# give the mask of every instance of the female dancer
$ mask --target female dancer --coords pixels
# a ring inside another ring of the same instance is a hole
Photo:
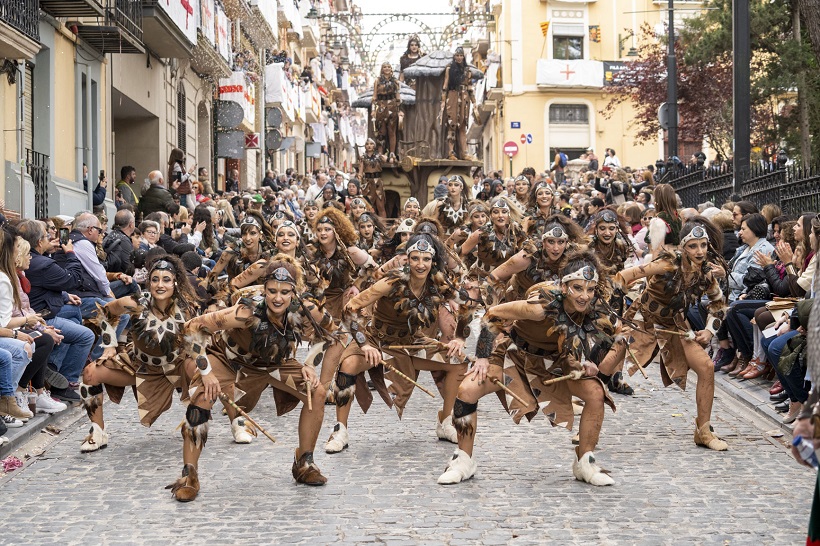
[[[524,299],[527,292],[533,285],[543,282],[557,283],[560,279],[560,272],[565,264],[564,257],[568,251],[576,250],[586,242],[582,229],[570,219],[561,214],[554,214],[543,229],[542,237],[532,236],[524,242],[520,251],[492,271],[487,281],[498,290],[508,291],[506,301]],[[505,288],[509,280],[513,279],[509,289]]]
[[[404,218],[408,218],[417,221],[420,216],[421,208],[418,200],[414,197],[409,197],[406,201],[404,205],[401,217]]]
[[[246,412],[252,410],[267,387],[272,386],[278,416],[287,413],[310,396],[316,401],[311,412],[304,404],[299,421],[299,445],[295,453],[292,471],[295,481],[309,485],[323,485],[327,481],[313,461],[313,452],[324,414],[325,388],[319,381],[310,356],[307,362],[302,364],[295,360],[296,348],[311,328],[316,338],[330,338],[326,328],[332,324],[332,318],[314,303],[302,301],[297,295],[303,291],[302,271],[295,262],[278,254],[271,261],[264,282],[264,300],[257,304],[249,300],[243,300],[233,307],[192,319],[185,324],[185,331],[192,337],[189,347],[199,372],[191,384],[192,396],[182,428],[184,465],[181,478],[169,486],[176,500],[183,502],[194,500],[199,492],[198,461],[207,438],[207,430],[213,404],[221,391],[231,398]],[[226,409],[230,417],[236,422],[236,411],[230,404]]]
[[[614,366],[614,359],[605,358],[613,344],[618,325],[611,322],[609,316],[598,311],[593,305],[606,289],[599,272],[598,262],[590,251],[571,254],[561,272],[560,290],[542,283],[529,291],[529,299],[501,304],[488,310],[476,349],[476,363],[459,388],[454,410],[454,423],[458,433],[458,447],[446,470],[438,479],[438,484],[455,484],[472,477],[476,470],[473,453],[477,421],[476,412],[479,398],[501,390],[500,381],[519,398],[508,395],[502,400],[516,424],[525,415],[530,421],[541,408],[553,426],[561,425],[571,429],[574,419],[571,399],[574,395],[585,402],[579,425],[579,443],[573,468],[575,479],[597,485],[611,485],[615,481],[596,464],[593,452],[597,444],[604,416],[604,403],[616,409],[598,377],[600,364],[603,374]],[[514,321],[509,338],[492,349],[501,321]],[[545,385],[544,381],[568,375],[574,379]]]
[[[381,254],[380,249],[383,239],[381,224],[373,215],[367,213],[360,215],[357,225],[357,230],[359,234],[359,238],[357,244],[358,247],[367,252],[377,260]]]
[[[369,370],[376,388],[388,406],[395,406],[400,418],[413,389],[413,384],[393,372],[394,368],[409,377],[417,377],[419,370],[431,370],[444,400],[442,409],[438,415],[437,434],[440,439],[455,441],[455,431],[452,425],[452,410],[457,388],[468,366],[463,362],[464,330],[470,317],[461,316],[456,293],[447,277],[445,250],[437,238],[427,234],[415,234],[407,243],[408,262],[405,267],[391,270],[385,277],[350,301],[344,310],[350,317],[350,328],[354,338],[343,353],[334,389],[337,406],[347,410],[339,413],[339,421],[328,444],[344,449],[349,441],[347,419],[354,394],[365,412],[370,408],[362,372]],[[390,345],[408,345],[423,337],[429,338],[438,348],[417,350],[391,349]],[[372,319],[366,324],[360,323],[358,314],[365,308],[373,305]],[[383,360],[390,363],[383,368]]]
[[[528,208],[525,215],[524,226],[527,235],[539,237],[543,234],[549,219],[553,214],[559,212],[555,205],[556,194],[550,185],[545,182],[541,182],[536,185],[530,193],[528,201]]]
[[[259,260],[269,259],[272,236],[269,226],[258,212],[249,210],[240,224],[241,239],[236,251],[225,250],[217,263],[209,274],[209,280],[214,281],[224,270],[232,280],[248,267]]]
[[[317,240],[312,228],[312,223],[318,214],[319,210],[317,203],[313,200],[306,200],[303,206],[304,218],[301,228],[301,237],[305,244],[310,244]]]
[[[438,220],[445,229],[447,235],[451,235],[456,228],[462,224],[467,212],[466,193],[466,184],[462,176],[458,175],[451,176],[447,183],[447,195],[443,198],[437,199],[430,202],[422,211],[422,216],[434,218]]]
[[[531,180],[522,174],[516,177],[514,181],[514,194],[513,199],[516,205],[523,209],[528,205],[529,197],[532,187]]]
[[[521,246],[525,237],[523,232],[516,220],[518,214],[512,210],[506,198],[500,197],[493,200],[490,214],[491,222],[470,235],[461,247],[461,256],[465,257],[475,250],[476,260],[471,269],[481,278],[488,276],[491,271],[517,253]],[[500,303],[502,294],[493,293],[485,297],[485,302],[488,306]]]
[[[468,238],[473,233],[479,230],[487,224],[489,209],[487,205],[481,201],[472,205],[469,210],[467,223],[458,227],[446,241],[447,246],[454,249],[457,254],[461,256],[461,246]],[[473,252],[461,257],[467,268],[471,268],[477,259]]]
[[[111,401],[119,403],[127,386],[134,386],[141,423],[148,427],[170,407],[176,388],[182,389],[183,399],[187,398],[189,379],[195,372],[194,361],[185,357],[182,327],[195,313],[189,302],[197,301],[189,282],[184,267],[177,257],[165,255],[149,264],[148,291],[108,302],[97,315],[96,321],[102,333],[102,344],[105,348],[101,358],[85,367],[80,388],[82,402],[92,423],[90,432],[81,445],[81,452],[91,452],[107,446],[108,439],[103,418],[103,384]],[[116,328],[121,316],[126,314],[130,315],[133,346],[130,351],[117,354]]]
[[[709,238],[707,230],[699,223],[689,222],[680,229],[680,250],[673,253],[663,250],[653,262],[625,270],[617,274],[614,281],[617,286],[624,287],[641,278],[646,278],[647,285],[640,298],[633,302],[624,317],[636,325],[632,330],[631,352],[627,361],[642,367],[646,365],[660,352],[661,376],[666,386],[673,383],[685,390],[688,371],[693,369],[698,377],[696,391],[697,414],[694,438],[695,444],[719,451],[727,450],[729,445],[714,434],[710,421],[714,391],[714,369],[711,361],[704,349],[720,326],[726,311],[726,302],[708,258],[709,250]],[[689,328],[685,314],[687,308],[699,304],[703,296],[708,297],[706,329],[693,333]],[[639,312],[642,319],[635,319]]]

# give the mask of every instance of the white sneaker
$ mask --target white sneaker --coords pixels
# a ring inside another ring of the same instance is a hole
[[[448,441],[455,444],[458,444],[458,435],[453,423],[453,418],[452,413],[446,417],[443,422],[437,423],[436,432],[439,439]]]
[[[231,423],[231,428],[235,443],[242,444],[250,444],[255,436],[255,431],[248,426],[246,426],[244,417],[239,416],[235,418]]]
[[[476,473],[477,466],[473,459],[467,453],[457,448],[445,471],[438,479],[437,483],[442,485],[455,484],[471,478]]]
[[[347,429],[343,423],[337,423],[334,428],[332,433],[326,444],[325,449],[326,453],[337,453],[348,447],[349,443],[349,434]]]
[[[0,418],[8,428],[18,428],[23,427],[24,424],[23,421],[16,418],[12,416],[4,414],[0,414]]]
[[[14,395],[17,405],[22,413],[27,416],[20,419],[24,422],[28,422],[26,421],[34,416],[30,410],[28,404],[28,397],[27,393],[20,391],[15,391]]]
[[[84,440],[81,446],[81,452],[86,453],[95,451],[107,447],[108,439],[108,435],[97,423],[92,423],[89,435]]]
[[[595,463],[595,458],[592,452],[590,451],[583,454],[579,460],[573,463],[573,475],[577,480],[586,482],[596,486],[605,486],[615,484],[613,478]]]
[[[5,436],[0,436],[0,447],[9,443],[10,443],[10,440]]]
[[[67,409],[67,406],[63,403],[53,399],[47,391],[44,391],[36,396],[36,409],[37,413],[44,413],[53,414]]]

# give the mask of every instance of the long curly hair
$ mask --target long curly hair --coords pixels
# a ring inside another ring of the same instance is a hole
[[[346,247],[354,245],[358,240],[358,236],[352,223],[346,215],[341,211],[335,208],[330,207],[321,210],[311,223],[311,228],[315,233],[320,220],[325,218],[329,219],[333,226],[338,240]]]

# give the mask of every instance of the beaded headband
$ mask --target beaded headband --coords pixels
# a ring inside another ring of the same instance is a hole
[[[352,207],[353,205],[360,206],[366,206],[366,201],[365,203],[364,199],[360,198],[357,197],[352,200],[351,205]]]
[[[688,234],[681,239],[680,245],[683,246],[687,243],[692,240],[708,239],[708,235],[706,231],[702,226],[698,225],[693,228]]]
[[[297,239],[301,239],[300,235],[299,230],[295,224],[291,220],[287,220],[281,224],[276,230],[274,237],[278,237],[279,232],[284,228],[290,228],[296,233]]]
[[[420,206],[419,201],[414,197],[409,197],[405,203],[404,208],[406,209],[408,204],[414,203],[418,206]]]
[[[509,213],[510,209],[510,208],[506,201],[503,199],[498,199],[493,202],[493,203],[491,207],[493,209],[503,209],[508,211]]]
[[[248,216],[241,221],[240,227],[247,225],[251,225],[255,226],[261,230],[261,226],[259,222],[256,218],[252,216]]]
[[[270,280],[274,280],[278,282],[282,282],[290,284],[296,287],[296,281],[290,273],[285,267],[277,267],[271,274],[267,276],[266,281]]]
[[[396,233],[412,233],[413,229],[415,226],[415,222],[411,219],[406,219],[400,224],[396,230]]]
[[[551,228],[547,228],[547,229],[542,236],[542,239],[547,238],[560,239],[566,241],[570,238],[567,233],[562,226],[556,225]]]
[[[406,254],[409,256],[414,251],[431,254],[433,256],[437,255],[435,249],[433,245],[425,239],[421,238],[406,250]]]
[[[618,219],[616,214],[612,210],[606,209],[599,213],[595,223],[618,223]]]
[[[592,267],[588,265],[584,265],[577,270],[562,277],[561,282],[566,283],[576,280],[591,282],[597,282],[599,279],[597,271]]]
[[[172,263],[166,260],[162,259],[157,261],[152,265],[150,273],[156,270],[163,270],[173,272],[171,273],[176,274],[176,269]]]

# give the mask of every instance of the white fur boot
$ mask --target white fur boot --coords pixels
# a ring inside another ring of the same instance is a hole
[[[246,425],[244,417],[238,416],[231,423],[231,430],[234,438],[234,442],[240,444],[250,444],[256,435],[254,429]]]
[[[330,437],[327,442],[325,448],[326,453],[338,453],[349,446],[349,434],[347,429],[344,424],[337,422]]]
[[[84,440],[81,446],[81,452],[86,453],[95,451],[107,447],[108,439],[108,434],[97,424],[92,422],[89,434]]]
[[[615,483],[608,473],[596,464],[594,454],[590,451],[583,454],[578,461],[573,463],[573,475],[577,480],[586,482],[596,486],[601,486],[612,485]]]
[[[437,423],[436,431],[438,439],[448,441],[455,444],[458,444],[458,435],[453,423],[453,416],[451,412],[442,422]]]
[[[473,459],[467,453],[457,448],[445,471],[438,479],[437,483],[442,485],[455,484],[471,478],[476,473],[477,466]]]

